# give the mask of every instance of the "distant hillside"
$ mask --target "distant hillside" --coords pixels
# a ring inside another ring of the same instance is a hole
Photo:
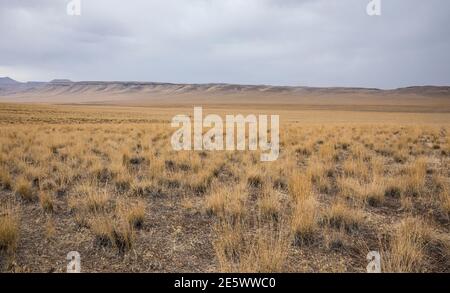
[[[420,109],[432,108],[437,111],[450,111],[450,87],[428,86],[410,87],[391,90],[384,90],[369,88],[343,88],[329,87],[325,88],[255,85],[217,84],[185,84],[142,82],[100,82],[95,81],[73,82],[69,80],[59,79],[44,83],[20,83],[12,85],[0,85],[0,101],[9,102],[32,102],[74,104],[149,105],[164,105],[171,104],[175,105],[232,104],[253,104],[310,105],[358,105],[375,106],[384,105],[413,106]]]
[[[9,77],[0,77],[0,86],[5,85],[17,85],[21,83],[19,82],[14,80]]]
[[[67,83],[72,83],[72,81],[68,79],[55,79],[49,82],[52,84],[56,84]]]

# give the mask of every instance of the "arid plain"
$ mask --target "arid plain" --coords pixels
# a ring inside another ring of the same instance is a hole
[[[360,89],[319,89],[257,86],[81,83],[57,83],[35,88],[0,91],[0,264],[3,272],[65,272],[67,263],[66,256],[71,250],[80,252],[83,272],[364,272],[368,263],[366,256],[369,251],[379,251],[384,272],[450,272],[450,138],[450,88],[419,87],[387,91]],[[192,114],[194,105],[203,106],[205,113],[228,114],[261,114],[280,115],[280,156],[275,162],[260,162],[258,151],[189,151],[177,152],[172,149],[170,139],[175,129],[170,127],[172,116],[179,114]]]

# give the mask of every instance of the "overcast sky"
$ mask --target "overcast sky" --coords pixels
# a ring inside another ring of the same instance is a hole
[[[67,16],[66,11],[67,0],[0,0],[0,76],[8,76],[22,81],[67,78],[74,80],[121,80],[199,83],[221,82],[228,83],[321,86],[353,86],[391,88],[413,85],[450,85],[450,0],[382,0],[382,15],[369,17],[366,13],[367,0],[109,0],[82,0],[81,16]]]

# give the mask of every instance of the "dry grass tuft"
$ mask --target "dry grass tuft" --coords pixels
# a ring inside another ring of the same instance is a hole
[[[86,184],[81,186],[77,189],[78,195],[71,198],[70,202],[70,206],[74,209],[83,212],[91,212],[95,213],[104,211],[107,207],[111,197],[109,193],[106,189],[101,189],[95,186],[88,184]]]
[[[392,237],[389,250],[386,253],[386,257],[384,255],[386,271],[393,272],[419,272],[423,271],[425,258],[425,251],[427,244],[430,240],[430,236],[433,232],[430,227],[425,224],[422,220],[415,218],[408,218],[401,221]]]
[[[279,217],[281,212],[282,206],[281,207],[280,197],[276,191],[275,191],[270,187],[265,187],[265,189],[262,196],[258,201],[258,206],[262,216],[264,218],[277,220]]]
[[[326,248],[327,249],[331,251],[341,251],[348,245],[347,240],[347,236],[344,230],[336,230],[328,228],[324,232],[324,244]]]
[[[247,179],[248,185],[249,187],[256,188],[262,188],[264,181],[261,175],[254,171],[249,175]]]
[[[113,232],[113,237],[115,246],[117,247],[120,252],[123,252],[127,250],[131,249],[133,243],[134,235],[134,231],[132,226],[128,223],[124,221],[120,221],[115,224],[115,226]]]
[[[427,167],[427,162],[425,158],[421,157],[422,158],[418,158],[408,166],[405,169],[405,174],[402,179],[403,183],[402,184],[406,195],[411,196],[420,196],[424,192],[425,188],[425,183]]]
[[[4,188],[2,189],[10,190],[12,186],[12,181],[11,177],[9,173],[6,169],[2,168],[0,168],[0,186]]]
[[[214,226],[216,238],[213,243],[214,247],[221,271],[226,272],[230,272],[235,271],[235,267],[238,262],[241,255],[245,241],[243,233],[245,228],[243,223],[241,221],[233,222],[228,219],[224,219]]]
[[[291,232],[294,237],[294,243],[298,245],[306,244],[312,242],[317,229],[318,211],[318,203],[314,195],[312,181],[314,177],[313,173],[309,172],[303,174],[296,172],[290,177],[289,184],[289,190],[293,204],[293,213],[290,225]]]
[[[131,175],[128,171],[128,170],[123,169],[117,173],[115,179],[115,183],[116,189],[120,192],[126,192],[130,189],[132,185],[133,179]]]
[[[36,198],[35,197],[33,193],[32,185],[29,180],[28,180],[24,177],[19,177],[16,181],[14,191],[15,189],[15,193],[23,199],[27,201],[32,201]]]
[[[356,178],[360,180],[361,181],[368,181],[370,177],[369,169],[367,164],[361,159],[351,159],[353,160],[348,160],[344,162],[343,167],[344,174],[347,176]]]
[[[289,179],[289,192],[293,200],[296,201],[302,200],[308,198],[312,195],[312,185],[311,174],[309,173],[305,173],[295,172]]]
[[[220,184],[215,187],[211,194],[206,197],[205,202],[205,210],[207,214],[214,215],[221,217],[228,217],[235,220],[240,218],[245,214],[244,204],[246,197],[246,192],[242,186],[234,187],[223,186]]]
[[[332,204],[331,208],[325,213],[324,218],[325,222],[331,227],[339,229],[343,229],[348,232],[352,232],[357,230],[361,227],[363,220],[363,216],[359,210],[354,209],[350,208],[345,204],[341,202],[337,202]]]
[[[97,215],[99,216],[94,216],[94,218],[90,220],[90,228],[96,237],[96,241],[99,245],[104,246],[114,245],[120,252],[124,252],[132,247],[134,231],[130,224],[122,220],[115,221],[111,217],[103,215]]]
[[[363,183],[353,178],[338,178],[337,182],[339,189],[340,194],[345,197],[351,198],[356,201],[366,203],[372,206],[377,206],[382,204],[385,198],[386,189],[385,186],[385,181],[379,177],[375,175],[374,179],[369,182]]]
[[[257,233],[255,244],[248,254],[243,257],[240,264],[240,272],[257,273],[275,273],[283,272],[286,264],[286,260],[289,252],[289,241],[283,230],[275,231],[270,230],[268,231],[261,231]]]
[[[45,237],[49,240],[54,240],[56,232],[56,229],[54,221],[55,220],[49,219],[46,221],[45,228]]]
[[[97,243],[103,246],[105,246],[114,243],[113,234],[114,228],[113,224],[113,220],[111,218],[104,215],[98,215],[100,216],[96,216],[89,221],[89,225],[91,230],[94,234],[96,238]]]
[[[39,192],[39,198],[40,204],[43,210],[47,212],[53,212],[54,210],[54,201],[53,196],[49,193],[44,191],[40,191],[42,192]]]
[[[17,244],[19,236],[19,221],[12,208],[7,207],[0,209],[0,250],[4,250],[10,253],[15,251]]]
[[[140,228],[143,226],[145,215],[145,209],[146,207],[144,202],[142,201],[131,202],[123,200],[124,201],[119,201],[116,207],[116,213],[118,217],[130,225],[135,228]]]
[[[318,160],[314,160],[316,161],[311,161],[310,166],[308,170],[310,172],[311,176],[312,183],[316,186],[317,190],[322,193],[326,193],[326,194],[330,192],[332,188],[329,178],[332,176],[333,172],[332,167],[330,163],[324,163]]]
[[[318,205],[316,199],[313,197],[308,197],[310,198],[303,199],[296,202],[293,213],[291,225],[291,229],[294,236],[294,243],[298,245],[302,245],[310,243],[314,240],[314,236],[317,231],[318,217]]]
[[[440,193],[440,205],[443,212],[447,214],[447,216],[450,216],[450,189],[448,184],[444,184]]]
[[[219,223],[216,227],[216,231],[217,239],[213,242],[221,271],[226,272],[268,273],[283,272],[286,264],[290,244],[288,235],[282,227],[281,223],[276,229],[268,228],[260,228],[255,231],[252,237],[244,236],[244,232],[249,226],[242,222],[232,222],[225,220]]]

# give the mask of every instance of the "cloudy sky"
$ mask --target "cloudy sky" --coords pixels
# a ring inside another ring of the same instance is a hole
[[[354,86],[392,88],[413,85],[450,85],[450,0],[382,0],[381,16],[367,16],[366,6],[371,0],[111,0],[81,0],[81,16],[68,16],[65,7],[71,0],[0,0],[0,76],[10,76],[19,80],[50,80],[56,78],[68,78],[74,80],[122,80],[197,83],[222,82],[229,83],[318,86]]]

